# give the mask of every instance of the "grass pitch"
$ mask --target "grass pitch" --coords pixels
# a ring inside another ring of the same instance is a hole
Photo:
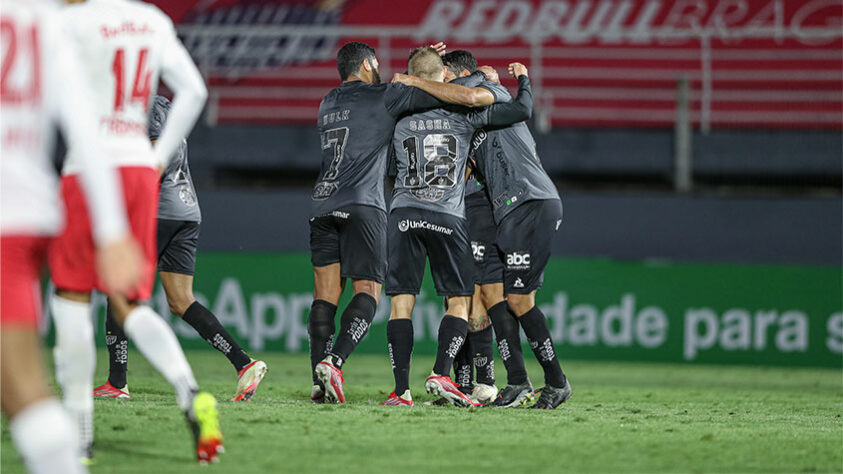
[[[354,355],[346,367],[347,406],[309,404],[310,380],[306,355],[263,354],[270,370],[252,403],[228,403],[235,387],[234,371],[222,355],[210,350],[187,353],[202,388],[218,397],[227,450],[220,464],[202,468],[193,461],[192,443],[169,386],[136,351],[131,351],[129,381],[133,399],[128,401],[96,400],[96,461],[92,473],[124,473],[433,472],[437,471],[476,472],[843,472],[843,381],[840,370],[783,369],[614,363],[572,362],[563,364],[572,381],[575,397],[554,412],[540,412],[523,409],[465,409],[422,406],[431,397],[423,392],[423,380],[432,365],[432,357],[415,357],[411,380],[416,406],[410,409],[377,406],[391,390],[392,378],[387,355]],[[2,421],[2,473],[25,472],[9,438],[8,422]],[[97,385],[106,379],[106,351],[99,352]],[[527,367],[537,387],[542,381],[540,367],[533,363]],[[503,366],[498,361],[499,386],[504,382]]]

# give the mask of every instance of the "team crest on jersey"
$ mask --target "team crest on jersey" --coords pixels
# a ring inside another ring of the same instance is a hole
[[[182,202],[186,205],[191,207],[196,205],[197,201],[194,193],[190,190],[188,186],[181,186],[179,190],[179,196]]]
[[[312,198],[315,200],[325,200],[332,196],[336,191],[338,187],[336,183],[322,181],[316,185],[312,194]]]

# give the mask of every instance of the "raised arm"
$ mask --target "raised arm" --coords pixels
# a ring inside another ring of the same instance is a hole
[[[504,103],[497,103],[493,104],[482,111],[476,113],[472,120],[475,125],[479,127],[488,126],[496,127],[505,126],[524,121],[529,119],[532,113],[533,103],[530,82],[526,67],[519,63],[512,63],[509,68],[510,74],[518,78],[519,86],[518,94],[512,102]]]
[[[450,83],[441,83],[403,74],[395,74],[392,82],[398,82],[410,86],[416,87],[435,97],[445,103],[474,107],[478,107],[490,105],[494,103],[495,99],[494,95],[487,89],[480,87],[467,88],[461,85]],[[477,71],[473,74],[483,74],[481,71]]]

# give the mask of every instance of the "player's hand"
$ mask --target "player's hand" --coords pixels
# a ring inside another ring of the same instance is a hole
[[[143,276],[143,257],[140,247],[134,239],[127,235],[120,239],[103,245],[97,249],[96,256],[97,272],[101,282],[109,293],[125,294],[138,285]]]
[[[409,86],[413,86],[414,77],[409,75],[399,73],[395,73],[391,82],[396,83],[401,83]]]
[[[482,71],[486,76],[488,80],[496,83],[500,84],[500,80],[499,76],[497,72],[493,67],[486,65],[478,67],[478,70]]]
[[[511,76],[517,78],[522,75],[529,77],[527,68],[521,63],[516,62],[510,64],[508,69]]]
[[[439,42],[437,43],[429,46],[431,47],[436,50],[436,51],[440,56],[444,56],[446,53],[446,44],[443,42]]]

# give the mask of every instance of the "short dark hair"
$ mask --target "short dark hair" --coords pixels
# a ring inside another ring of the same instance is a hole
[[[465,50],[455,50],[446,54],[442,57],[444,65],[457,75],[464,69],[468,70],[469,73],[474,73],[477,69],[478,65],[476,60],[471,53]]]
[[[408,74],[432,81],[436,75],[441,72],[444,65],[441,58],[436,50],[429,46],[422,46],[412,51],[408,60]]]
[[[337,52],[337,65],[338,73],[344,82],[349,76],[357,73],[363,60],[368,59],[372,65],[375,58],[375,49],[367,44],[360,42],[348,42]]]

